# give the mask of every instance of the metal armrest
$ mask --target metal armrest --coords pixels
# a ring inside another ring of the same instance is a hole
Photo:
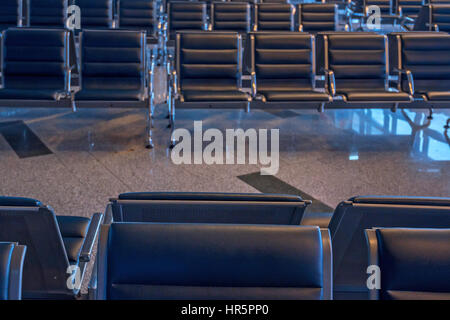
[[[413,73],[409,70],[405,70],[396,68],[394,68],[394,72],[398,72],[400,74],[398,75],[403,74],[407,76],[408,86],[409,91],[410,95],[414,95],[415,90],[414,87]],[[401,78],[400,76],[398,81],[401,82]]]
[[[172,70],[172,72],[170,74],[172,85],[173,92],[175,96],[178,94],[178,88],[177,79],[177,75],[176,70]]]
[[[104,218],[102,224],[111,224],[113,221],[112,205],[110,202],[106,207],[104,215]],[[110,201],[116,201],[115,199],[111,199]]]
[[[101,223],[103,218],[103,214],[99,213],[95,213],[92,217],[90,223],[89,228],[86,235],[81,251],[79,260],[81,261],[79,262],[89,262],[91,258],[93,246],[94,246],[95,240],[98,234]]]
[[[94,263],[93,270],[92,268],[91,278],[88,285],[88,300],[96,300],[97,295],[98,279],[98,275],[97,264],[98,266],[97,258]]]
[[[326,88],[329,94],[334,97],[336,94],[336,85],[334,73],[332,70],[326,69],[322,69],[321,71],[325,73]]]
[[[431,31],[434,31],[439,32],[439,26],[437,24],[433,24],[427,23],[426,24],[427,27],[431,27]]]
[[[368,249],[368,265],[374,267],[374,266],[379,267],[378,254],[378,243],[376,235],[376,228],[371,228],[373,229],[366,229],[365,232],[365,236]],[[369,299],[372,300],[379,300],[379,293],[380,295],[379,289],[370,289],[369,292]]]
[[[17,245],[17,243],[14,247],[11,259],[11,268],[9,278],[11,284],[8,295],[10,300],[20,300],[22,295],[22,283],[23,267],[25,258],[26,250],[26,246],[22,245]]]
[[[255,72],[251,72],[251,87],[252,91],[251,91],[253,99],[254,98],[255,98],[257,94],[257,87],[256,78],[256,74]]]

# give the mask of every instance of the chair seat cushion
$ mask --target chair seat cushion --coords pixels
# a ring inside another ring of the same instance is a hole
[[[78,262],[79,257],[90,223],[90,218],[71,216],[57,216],[57,220],[63,240],[67,255],[70,263],[74,263]]]
[[[57,101],[60,95],[61,91],[57,90],[40,89],[38,90],[32,89],[34,90],[28,89],[11,89],[5,88],[0,90],[0,99],[3,100],[46,100]]]
[[[411,100],[410,95],[406,93],[402,92],[396,92],[382,91],[378,92],[374,91],[357,91],[353,92],[345,92],[343,93],[346,97],[348,101],[353,101],[376,102],[410,102]]]
[[[205,102],[212,101],[210,102],[219,101],[225,102],[228,101],[249,101],[249,97],[246,93],[236,90],[234,91],[183,91],[183,95],[184,101],[189,102]]]
[[[139,101],[143,100],[143,93],[139,90],[102,90],[98,89],[94,90],[90,89],[83,89],[75,94],[75,100],[96,101]]]
[[[427,95],[428,100],[433,101],[450,101],[450,91],[433,91],[429,92],[426,92],[426,97]]]
[[[322,92],[310,91],[275,91],[271,92],[261,92],[267,101],[307,101],[328,102],[331,100],[330,96],[326,93]]]

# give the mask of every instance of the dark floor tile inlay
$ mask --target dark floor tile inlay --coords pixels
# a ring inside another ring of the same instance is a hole
[[[312,200],[312,204],[307,208],[307,212],[313,213],[326,212],[332,212],[335,210],[320,201],[290,185],[274,176],[268,175],[260,175],[260,172],[256,172],[249,174],[238,176],[238,178],[263,193],[275,193],[297,195],[301,196],[302,199],[308,200]]]
[[[16,153],[20,158],[24,158],[52,154],[52,152],[39,138],[23,121],[11,121],[9,122],[0,122],[0,134],[2,134],[11,147]]]

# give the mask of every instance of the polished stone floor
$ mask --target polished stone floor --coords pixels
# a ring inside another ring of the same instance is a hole
[[[104,210],[109,198],[114,197],[123,192],[138,191],[191,191],[296,193],[313,200],[316,206],[309,209],[314,211],[331,210],[341,201],[356,195],[391,195],[450,196],[450,131],[444,129],[450,110],[436,110],[431,121],[427,120],[428,110],[406,110],[393,113],[389,110],[378,109],[366,110],[328,110],[324,112],[297,110],[268,111],[252,110],[249,114],[242,110],[177,110],[177,128],[185,128],[193,132],[193,120],[203,120],[203,128],[225,129],[248,128],[263,129],[280,128],[280,169],[272,180],[258,174],[259,165],[175,165],[170,158],[167,106],[163,103],[164,82],[160,80],[157,84],[157,102],[153,129],[155,149],[145,149],[146,110],[124,109],[81,109],[76,112],[64,109],[0,108],[0,194],[4,195],[32,197],[52,206],[58,214],[87,216]]]

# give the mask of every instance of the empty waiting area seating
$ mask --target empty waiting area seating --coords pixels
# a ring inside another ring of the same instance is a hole
[[[0,3],[0,32],[10,27],[22,26],[23,12],[23,0],[2,0]]]
[[[338,24],[338,8],[337,4],[316,4],[310,3],[308,4],[301,4],[298,6],[299,26],[299,31],[314,33],[318,32],[327,31],[336,31]]]
[[[417,98],[420,98],[432,104],[436,107],[439,107],[439,102],[450,102],[450,35],[443,33],[404,33],[396,36],[400,55],[398,63],[399,79],[399,87],[405,91],[409,92]]]
[[[158,29],[157,12],[157,4],[155,0],[118,0],[118,27],[125,29],[132,29],[145,30],[148,36],[154,35]]]
[[[211,26],[212,30],[218,31],[222,30],[231,31],[236,31],[245,33],[250,31],[251,27],[251,4],[244,2],[239,2],[227,3],[215,2],[211,4]]]
[[[206,2],[172,1],[168,3],[168,27],[169,39],[175,39],[175,35],[177,31],[196,30],[207,30],[207,6]]]
[[[81,13],[81,29],[90,28],[113,28],[113,0],[74,0],[74,4],[80,7]]]
[[[336,207],[328,226],[332,237],[333,251],[334,287],[336,298],[368,298],[368,290],[366,284],[368,275],[366,273],[368,252],[365,240],[364,230],[376,227],[434,228],[450,228],[450,198],[445,198],[370,196],[360,196],[342,202]]]
[[[146,88],[147,71],[145,57],[145,47],[146,39],[145,32],[122,30],[86,30],[81,33],[81,90],[75,94],[76,105],[82,107],[114,106],[119,105],[123,107],[146,107],[148,99]]]
[[[14,28],[4,31],[3,36],[2,60],[3,80],[3,86],[0,90],[0,105],[9,107],[18,106],[65,106],[70,107],[70,75],[74,66],[69,56],[69,46],[70,36],[69,32],[61,29]]]
[[[274,30],[285,31],[294,31],[295,27],[295,13],[296,11],[295,6],[285,3],[262,3],[255,5],[254,16],[254,31]]]
[[[293,102],[298,101],[319,104],[331,101],[331,97],[325,92],[321,92],[315,89],[314,46],[314,38],[309,34],[305,33],[279,32],[275,33],[263,32],[261,33],[253,33],[250,35],[251,47],[251,65],[253,81],[254,95],[262,99],[263,102]]]
[[[73,299],[79,294],[80,290],[75,281],[72,288],[68,287],[68,278],[72,271],[76,270],[81,280],[83,280],[87,264],[91,259],[93,247],[102,218],[102,214],[94,214],[92,218],[72,216],[56,216],[51,207],[45,206],[36,199],[8,197],[0,197],[0,241],[16,242],[27,247],[27,252],[23,272],[23,286],[22,297],[28,299]]]
[[[435,31],[450,32],[450,3],[448,4],[430,4],[422,7],[420,11],[417,19],[414,26],[414,30],[422,31],[424,30]]]
[[[397,14],[400,16],[408,17],[413,19],[417,18],[421,9],[424,4],[425,6],[425,0],[398,0],[397,3]]]
[[[374,265],[380,267],[380,287],[370,290],[370,299],[393,300],[450,300],[450,229],[428,229],[406,228],[377,228],[366,230],[367,241],[369,250],[369,265]]]
[[[346,103],[364,103],[368,105],[374,105],[378,106],[386,104],[390,106],[400,103],[407,103],[411,102],[413,98],[408,93],[400,91],[390,87],[389,82],[388,45],[386,36],[375,34],[342,33],[340,34],[334,34],[324,35],[325,72],[327,79],[327,86],[330,93],[334,96],[340,96]]]
[[[241,89],[242,61],[242,41],[241,37],[238,33],[228,32],[187,32],[177,34],[176,47],[176,77],[173,78],[173,84],[177,93],[177,100],[181,102],[240,102],[245,104],[251,100],[251,97]]]
[[[22,296],[22,280],[23,266],[26,253],[26,247],[13,242],[0,242],[0,300],[20,300]]]
[[[132,299],[287,299],[332,299],[331,258],[331,250],[328,230],[316,227],[208,224],[121,223],[102,226],[98,252],[97,276],[91,283],[91,288],[95,290],[97,299],[119,300]]]
[[[67,13],[67,9],[70,4],[68,0],[29,0],[28,25],[32,27],[45,27],[60,28],[64,28],[66,24]]]
[[[298,196],[271,194],[259,194],[180,192],[138,192],[120,194],[117,199],[111,199],[105,214],[105,222],[150,222],[183,223],[217,223],[252,224],[267,224],[300,225],[305,210],[310,201],[304,201]]]

